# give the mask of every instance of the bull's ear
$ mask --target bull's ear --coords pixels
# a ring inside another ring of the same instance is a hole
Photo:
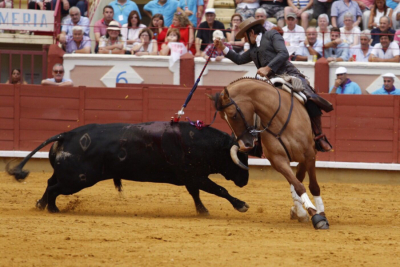
[[[215,101],[215,97],[212,95],[206,93],[205,95],[210,99],[210,100]]]

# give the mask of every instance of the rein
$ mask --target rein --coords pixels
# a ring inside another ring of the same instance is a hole
[[[265,127],[262,122],[261,124],[263,128],[262,130],[256,130],[256,126],[249,126],[245,118],[243,113],[240,108],[233,99],[229,97],[230,101],[231,102],[219,108],[217,111],[221,111],[230,106],[234,105],[241,118],[244,123],[246,129],[236,138],[237,141],[241,139],[246,132],[248,132],[255,137],[265,131],[269,133],[275,137],[280,143],[284,149],[288,157],[289,161],[292,161],[289,153],[286,147],[281,138],[282,134],[286,128],[290,120],[293,109],[293,97],[294,99],[293,89],[291,93],[291,104],[287,119],[285,123],[277,134],[271,131],[269,128],[272,123],[273,119],[275,118],[279,111],[281,107],[281,95],[278,88],[273,86],[276,90],[278,94],[279,98],[279,104],[277,109]],[[215,120],[215,114],[214,117]]]

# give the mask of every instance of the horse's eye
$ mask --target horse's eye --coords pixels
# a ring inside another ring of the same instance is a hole
[[[237,117],[237,113],[235,113],[235,114],[232,118],[235,120]]]

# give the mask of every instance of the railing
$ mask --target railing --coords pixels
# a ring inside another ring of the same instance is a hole
[[[182,86],[152,85],[136,85],[133,84],[118,88],[73,87],[63,88],[48,86],[22,85],[3,85],[0,89],[0,150],[29,151],[36,147],[50,137],[59,133],[71,130],[76,127],[91,123],[109,123],[113,122],[136,123],[151,121],[168,121],[180,108],[186,98],[190,88]],[[400,96],[360,95],[336,95],[320,94],[333,104],[335,110],[323,116],[323,129],[334,148],[333,152],[325,153],[318,153],[317,160],[322,161],[400,163],[399,144]],[[215,110],[212,103],[204,94],[213,94],[222,91],[223,87],[211,87],[199,86],[190,103],[185,110],[185,116],[193,120],[202,120],[207,124],[212,121]],[[230,133],[228,125],[217,115],[215,123],[211,126]],[[45,147],[42,151],[49,150]]]
[[[5,82],[1,75],[4,69],[3,68],[7,65],[2,62],[2,55],[9,55],[8,65],[7,77],[9,77],[8,75],[11,75],[11,70],[15,68],[20,69],[23,75],[24,74],[30,73],[30,81],[28,80],[31,84],[34,84],[36,78],[36,83],[41,83],[39,82],[47,76],[47,52],[45,48],[41,51],[32,51],[10,50],[0,50],[0,81]],[[36,59],[35,61],[35,56],[41,56],[41,73],[42,73],[41,77],[34,77],[35,69],[38,73],[38,69],[34,67],[38,65]],[[19,64],[15,64],[13,61],[13,57],[19,57]],[[30,62],[30,66],[27,68],[26,62]],[[24,58],[29,59],[25,61]],[[24,79],[27,77],[23,77]]]

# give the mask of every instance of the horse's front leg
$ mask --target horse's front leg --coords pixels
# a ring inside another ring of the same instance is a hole
[[[309,198],[306,192],[306,190],[304,186],[294,175],[291,168],[290,169],[290,164],[286,156],[277,155],[270,159],[271,165],[286,178],[290,185],[293,185],[295,192],[299,196],[301,200],[303,205],[304,205],[310,216],[314,216],[316,213],[316,209],[315,207]]]
[[[290,219],[295,220],[297,219],[300,222],[307,222],[309,221],[309,217],[306,210],[303,207],[302,201],[300,197],[297,194],[295,190],[293,185],[291,183],[290,188],[291,194],[293,201],[294,205],[291,207],[290,212]],[[296,178],[302,183],[305,177],[306,171],[307,171],[306,166],[304,163],[299,163],[297,167]]]
[[[310,191],[313,196],[317,211],[316,214],[320,216],[314,216],[313,220],[314,228],[317,224],[320,230],[321,229],[329,229],[329,224],[325,214],[324,206],[320,193],[320,188],[317,181],[315,169],[315,160],[311,160],[306,161],[306,166],[309,177],[310,182],[309,187]]]

